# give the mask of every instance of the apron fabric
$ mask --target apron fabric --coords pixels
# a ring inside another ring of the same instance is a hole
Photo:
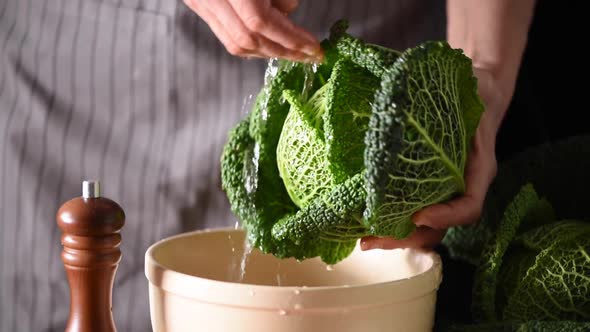
[[[56,225],[55,214],[62,203],[81,194],[81,182],[86,179],[100,179],[104,195],[118,202],[126,212],[126,223],[122,231],[122,254],[113,289],[113,315],[119,331],[150,331],[148,290],[143,268],[145,251],[153,243],[167,236],[198,229],[231,226],[236,222],[220,185],[219,158],[229,130],[250,109],[252,98],[261,87],[265,63],[261,60],[245,60],[229,55],[203,21],[177,0],[0,0],[0,331],[63,331],[68,317],[69,289],[61,258],[60,232]],[[325,37],[331,23],[345,17],[351,22],[350,32],[372,42],[403,50],[427,39],[445,39],[444,1],[381,0],[361,1],[302,1],[292,18],[321,38]]]

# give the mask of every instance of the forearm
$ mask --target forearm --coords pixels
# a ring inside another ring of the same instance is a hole
[[[497,91],[509,102],[512,96],[522,57],[526,45],[528,32],[534,9],[535,0],[485,0],[481,1],[461,0],[447,0],[447,38],[450,45],[455,48],[461,48],[473,61],[474,68],[491,74],[503,91]],[[493,108],[497,114],[490,114],[493,123],[492,127],[498,128],[508,105],[504,107]]]

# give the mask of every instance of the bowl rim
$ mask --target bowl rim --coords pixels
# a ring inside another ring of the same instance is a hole
[[[289,298],[294,294],[305,294],[308,298],[309,305],[304,307],[325,308],[333,307],[332,301],[346,296],[351,302],[345,307],[371,307],[406,301],[426,296],[437,291],[442,281],[442,262],[440,257],[435,251],[412,249],[431,258],[433,264],[424,271],[410,277],[373,283],[349,285],[311,286],[279,286],[238,283],[200,277],[173,270],[157,261],[154,257],[154,252],[164,243],[180,238],[193,236],[205,233],[246,231],[232,227],[210,228],[182,233],[164,238],[150,245],[145,254],[145,275],[149,282],[149,288],[156,287],[179,296],[208,303],[243,307],[243,297],[254,292],[258,296],[249,296],[251,300],[247,307],[255,307],[271,309],[291,307],[293,302]],[[274,296],[273,305],[268,306],[268,301],[263,299]],[[362,300],[372,296],[373,300],[368,301]],[[403,285],[417,284],[410,287],[403,287]]]

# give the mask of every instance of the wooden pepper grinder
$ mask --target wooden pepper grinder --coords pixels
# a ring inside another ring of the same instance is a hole
[[[83,181],[82,196],[73,199],[63,204],[57,213],[57,223],[62,232],[61,242],[64,248],[61,255],[65,268],[70,288],[70,313],[66,331],[71,332],[115,332],[116,330],[112,314],[112,289],[117,266],[121,259],[121,253],[119,248],[121,241],[120,229],[123,227],[125,218],[124,211],[117,203],[107,198],[101,197],[99,181]]]

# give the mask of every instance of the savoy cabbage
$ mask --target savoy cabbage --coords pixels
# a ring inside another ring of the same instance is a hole
[[[251,112],[231,131],[221,159],[223,185],[235,214],[240,218],[252,244],[263,251],[281,257],[309,258],[319,256],[327,263],[335,263],[349,255],[360,237],[371,235],[405,238],[415,229],[410,216],[426,206],[444,201],[463,192],[465,188],[463,174],[470,142],[484,108],[479,97],[470,59],[444,42],[427,42],[402,52],[366,43],[346,33],[347,23],[339,20],[331,29],[330,37],[321,43],[326,55],[323,63],[314,66],[286,61],[272,61],[269,65],[264,85]]]
[[[525,331],[590,331],[590,266],[590,223],[584,221],[569,219],[558,219],[547,200],[540,198],[531,184],[526,184],[508,205],[500,222],[495,226],[493,234],[483,246],[475,263],[475,270],[472,300],[472,313],[475,324],[451,327],[450,331],[483,331],[488,330]],[[446,246],[464,245],[463,240],[470,231],[458,235],[459,229],[452,229],[445,240]]]

